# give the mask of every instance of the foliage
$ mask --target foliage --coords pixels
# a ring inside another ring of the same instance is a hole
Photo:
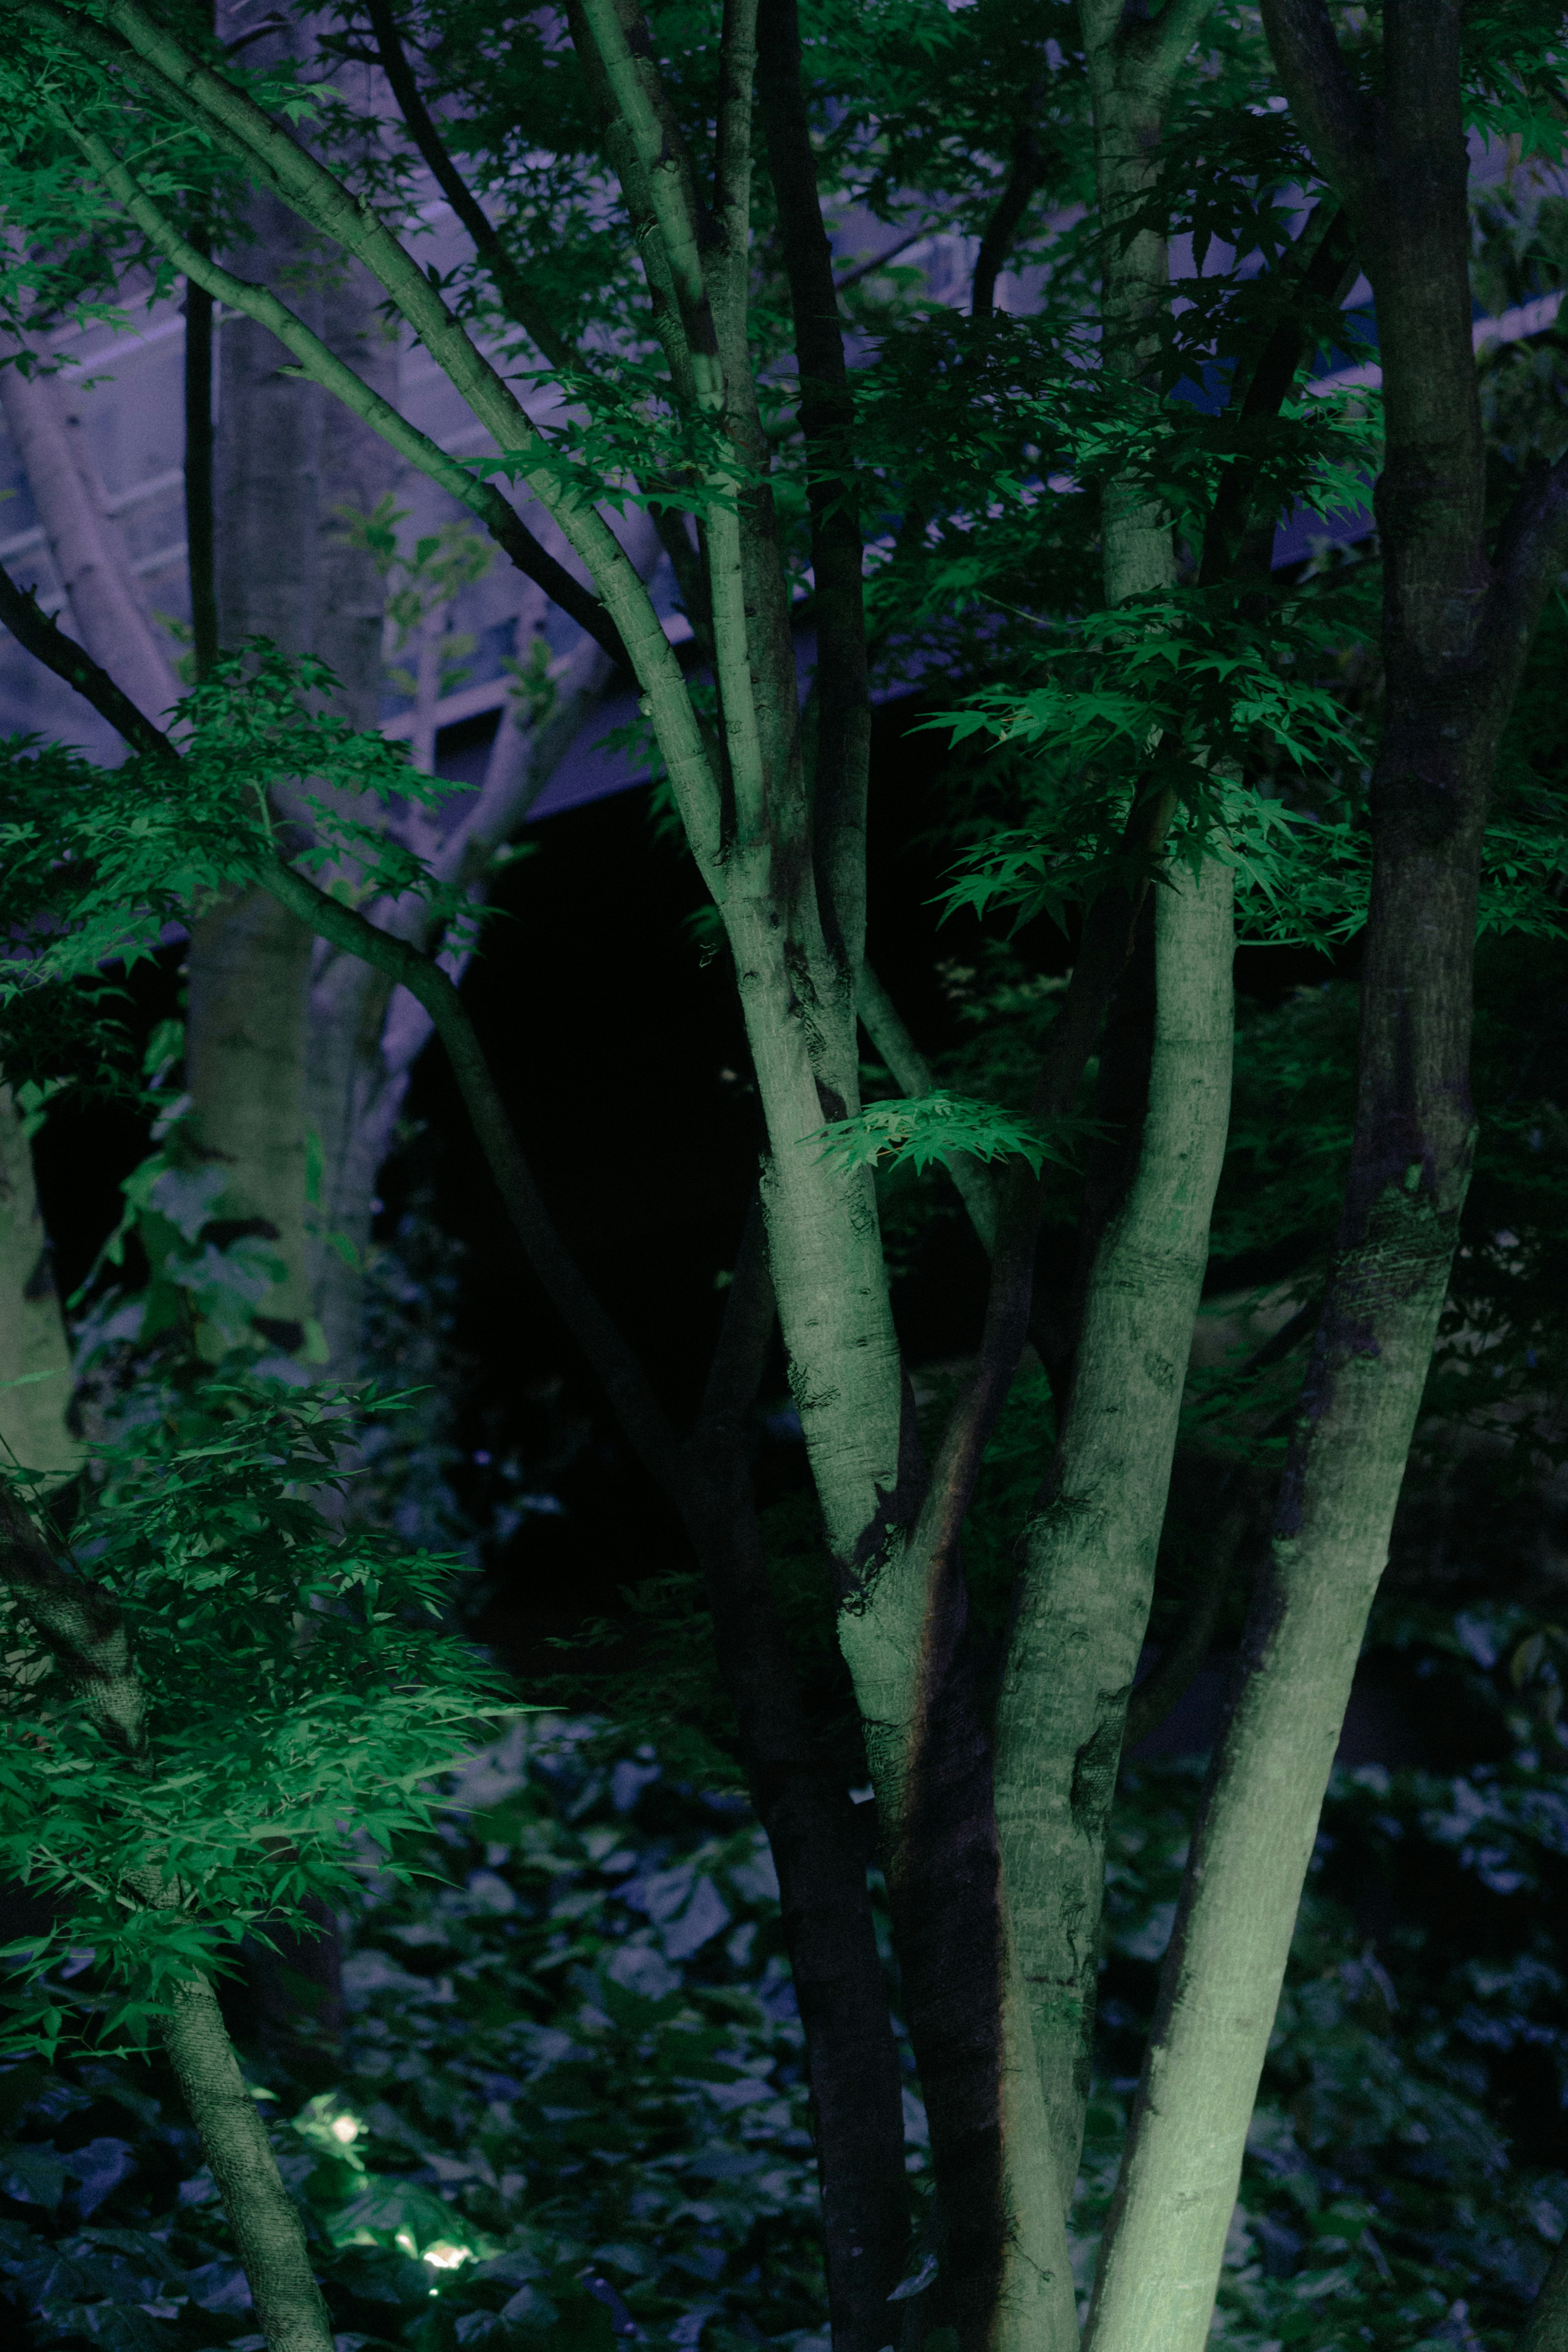
[[[441,1624],[455,1563],[360,1532],[336,1532],[329,1513],[344,1483],[354,1425],[339,1395],[211,1381],[180,1403],[151,1396],[93,1461],[94,1498],[71,1530],[71,1559],[120,1605],[147,1697],[148,1755],[132,1764],[105,1740],[15,1601],[5,1601],[5,1710],[12,1728],[0,1774],[0,1869],[55,1909],[57,1924],[14,1948],[5,2046],[50,2055],[66,2032],[87,2030],[106,2047],[136,2046],[152,2025],[172,1975],[231,1964],[238,1940],[270,1921],[293,1927],[353,1882],[356,1857],[429,1817],[421,1784],[459,1748],[499,1684]]]
[[[808,1140],[822,1139],[824,1156],[844,1167],[877,1166],[890,1172],[907,1162],[916,1174],[930,1165],[950,1166],[955,1157],[965,1156],[987,1162],[1010,1157],[1022,1158],[1036,1175],[1046,1159],[1061,1160],[1066,1155],[1060,1137],[1069,1122],[1058,1121],[1051,1138],[995,1106],[937,1090],[915,1098],[902,1097],[874,1104],[851,1118],[830,1123]]]
[[[394,654],[402,654],[444,616],[458,593],[487,574],[495,549],[465,521],[445,520],[434,533],[423,534],[406,551],[400,542],[398,526],[409,517],[388,491],[368,513],[343,502],[335,509],[345,543],[366,551],[386,588],[385,618]],[[436,695],[445,695],[465,682],[469,673],[463,665],[476,642],[470,634],[443,631],[437,649]],[[419,677],[404,666],[389,669],[389,683],[412,698],[419,693]]]
[[[175,704],[169,728],[181,764],[141,754],[102,770],[71,749],[23,735],[0,742],[0,846],[5,854],[0,908],[7,944],[0,963],[0,998],[8,1003],[57,982],[91,976],[110,961],[131,966],[154,953],[167,923],[182,921],[227,887],[251,880],[284,850],[350,901],[384,892],[412,892],[427,899],[435,914],[474,921],[464,894],[440,885],[393,828],[358,813],[401,799],[438,805],[455,788],[411,769],[403,751],[374,732],[360,732],[319,706],[337,688],[330,669],[310,656],[290,660],[266,639],[255,639]]]
[[[400,1883],[368,1868],[346,1912],[344,2037],[305,2026],[291,2055],[252,2045],[248,2062],[287,2180],[303,2203],[335,2326],[365,2347],[608,2347],[621,2309],[651,2342],[747,2352],[759,2341],[820,2352],[818,2262],[800,2045],[765,1849],[742,1801],[675,1784],[650,1748],[630,1752],[591,1723],[539,1720],[465,1765]],[[1563,1900],[1568,1781],[1561,1756],[1520,1746],[1507,1765],[1455,1775],[1366,1766],[1335,1771],[1260,2105],[1220,2293],[1219,2339],[1258,2352],[1270,2341],[1331,2347],[1505,2343],[1568,2215],[1568,2178],[1535,2143],[1513,2157],[1491,2116],[1521,2060],[1539,2072],[1568,2062],[1568,1999],[1551,1948]],[[118,2352],[243,2345],[254,2324],[211,2183],[162,2068],[68,2056],[0,2077],[5,2116],[0,2267],[39,2347],[85,2334]],[[1113,1821],[1097,2074],[1072,2241],[1080,2294],[1087,2294],[1159,1955],[1168,1930],[1200,1766],[1181,1761],[1126,1769]],[[1501,1719],[1518,1712],[1510,1669],[1525,1622],[1405,1613],[1403,1634],[1430,1668],[1430,1705],[1457,1676]],[[1476,1956],[1466,1888],[1503,1888],[1491,1949]],[[913,2078],[905,2100],[910,2169],[924,2179],[924,2119]],[[1400,1635],[1400,1612],[1385,1611],[1377,1638]]]

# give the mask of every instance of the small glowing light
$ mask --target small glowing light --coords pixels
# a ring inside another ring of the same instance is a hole
[[[394,2242],[400,2249],[412,2257],[417,2256],[418,2249],[412,2233],[405,2229],[396,2232]]]
[[[471,2249],[446,2242],[439,2242],[424,2249],[422,2258],[425,2263],[438,2270],[454,2270],[471,2256]]]
[[[358,2119],[350,2116],[344,2115],[335,2118],[330,2126],[332,2135],[341,2145],[349,2146],[356,2139],[360,2133],[361,2126]]]

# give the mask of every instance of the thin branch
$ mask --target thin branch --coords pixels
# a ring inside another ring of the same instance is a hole
[[[933,233],[928,226],[923,226],[907,233],[884,250],[854,266],[833,281],[835,293],[846,291],[911,247],[927,239]]]
[[[759,90],[785,268],[789,288],[800,386],[800,424],[806,445],[817,635],[818,717],[813,825],[820,896],[829,936],[853,978],[863,954],[865,915],[865,846],[871,719],[862,584],[862,546],[854,474],[854,415],[802,79],[802,58],[796,0],[770,0],[761,24]]]
[[[89,702],[135,751],[160,757],[175,757],[164,735],[94,660],[40,610],[35,593],[23,591],[4,567],[0,567],[0,621],[29,653]]]
[[[1358,265],[1349,217],[1336,199],[1320,202],[1298,239],[1296,253],[1309,238],[1303,264],[1281,290],[1281,303],[1286,309],[1249,373],[1240,399],[1238,420],[1243,431],[1278,415],[1311,351],[1313,335],[1311,313],[1317,304],[1341,299]],[[1215,585],[1234,569],[1247,538],[1260,468],[1255,459],[1244,454],[1234,457],[1221,477],[1206,527],[1198,584]],[[1304,300],[1308,306],[1304,318],[1295,305]]]
[[[1020,124],[1014,140],[1008,177],[982,236],[973,279],[971,316],[988,319],[994,311],[996,282],[1043,174],[1045,158],[1034,122],[1027,117]]]
[[[421,156],[472,240],[476,253],[489,270],[509,315],[522,327],[550,364],[563,370],[580,368],[581,358],[568,338],[559,333],[543,305],[536,299],[525,277],[455,165],[423,100],[399,36],[395,15],[389,0],[366,0],[367,11],[383,71]]]
[[[1354,84],[1324,0],[1261,0],[1262,24],[1291,111],[1324,176],[1358,215],[1364,212],[1377,154],[1372,110]]]
[[[629,128],[618,108],[606,69],[576,0],[564,0],[569,30],[604,139],[609,160],[620,183],[632,235],[648,287],[653,331],[665,356],[677,404],[686,409],[695,405],[695,387],[691,353],[672,276],[653,208],[651,184]]]
[[[653,64],[653,46],[641,8],[632,0],[568,0],[575,45],[596,55],[613,114],[622,123],[644,182],[690,355],[693,383],[697,405],[718,412],[725,404],[716,331],[703,265],[703,250],[707,222],[684,140]]]
[[[749,286],[752,175],[752,118],[758,59],[758,0],[725,0],[721,35],[720,85],[716,128],[714,215],[718,236],[705,268],[727,377],[738,381],[751,377],[747,336]]]
[[[477,254],[490,272],[510,317],[522,326],[547,361],[562,372],[581,370],[584,356],[556,327],[546,310],[536,300],[526,278],[459,172],[423,101],[401,40],[390,0],[366,0],[382,64],[417,149],[467,232]],[[669,558],[700,646],[712,637],[700,562],[685,534],[683,515],[662,508],[653,518]]]
[[[638,0],[568,0],[569,23],[584,58],[595,58],[608,112],[633,184],[645,184],[658,236],[643,250],[659,251],[668,270],[690,359],[693,397],[699,413],[725,428],[747,468],[767,457],[758,418],[756,390],[738,314],[726,319],[726,341],[736,373],[729,382],[708,279],[706,256],[720,258],[712,218],[702,203],[681,129],[658,75],[652,37]],[[775,624],[788,666],[788,619],[776,562],[766,582],[747,557],[756,551],[759,500],[719,471],[710,484],[720,492],[708,509],[704,529],[727,787],[759,827],[766,768],[763,698],[751,661],[760,634]],[[683,805],[688,836],[717,898],[723,903],[719,839],[707,856],[694,830],[694,813]],[[683,787],[660,731],[677,799]],[[710,818],[722,825],[716,802]]]

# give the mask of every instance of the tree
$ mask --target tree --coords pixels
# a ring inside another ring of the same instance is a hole
[[[328,796],[307,803],[308,851],[259,810],[270,786],[303,775],[398,790],[371,753],[322,729],[268,649],[184,704],[176,751],[121,688],[10,593],[4,617],[47,661],[82,685],[139,760],[105,788],[73,773],[96,890],[66,915],[76,964],[136,935],[129,909],[244,877],[426,1007],[448,1051],[521,1240],[700,1560],[758,1810],[774,1843],[812,2067],[836,2335],[878,2348],[907,2231],[891,2041],[847,1804],[800,1706],[749,1503],[740,1439],[776,1308],[836,1580],[837,1619],[875,1791],[904,1998],[930,2114],[940,2229],[936,2284],[906,2300],[967,2348],[1065,2343],[1076,2335],[1064,2207],[1077,2172],[1105,1832],[1170,1472],[1229,1086],[1231,894],[1343,916],[1358,858],[1372,856],[1358,1102],[1348,1193],[1239,1678],[1196,1832],[1089,2334],[1109,2346],[1203,2339],[1292,1921],[1446,1293],[1471,1148],[1464,1070],[1488,790],[1520,673],[1545,596],[1563,562],[1567,477],[1529,476],[1510,513],[1490,530],[1468,299],[1465,102],[1526,119],[1555,17],[1474,19],[1394,4],[1348,59],[1321,7],[1264,11],[1276,67],[1311,160],[1283,143],[1285,127],[1237,128],[1210,203],[1215,142],[1200,102],[1177,124],[1182,77],[1208,10],[987,16],[970,49],[917,7],[873,23],[888,89],[845,110],[874,125],[896,172],[919,151],[937,69],[907,97],[893,67],[911,26],[954,76],[1009,40],[1082,58],[1076,126],[1093,132],[1098,363],[1074,362],[1071,247],[1055,276],[1061,309],[1030,335],[989,313],[1009,226],[1040,166],[1032,123],[986,124],[982,153],[1011,155],[998,193],[927,167],[934,200],[985,201],[971,327],[896,341],[855,381],[846,358],[821,205],[820,133],[793,8],[734,0],[714,42],[619,0],[572,0],[570,45],[534,19],[503,36],[463,8],[415,19],[436,97],[497,93],[478,110],[469,175],[383,9],[370,12],[412,145],[466,222],[477,268],[454,306],[398,235],[404,199],[351,116],[288,76],[218,57],[200,26],[117,0],[91,15],[26,0],[12,207],[35,242],[28,268],[87,285],[79,232],[102,221],[277,336],[298,367],[458,498],[511,557],[634,672],[685,840],[712,898],[743,1013],[764,1129],[758,1213],[704,1410],[689,1442],[560,1247],[456,992],[434,957],[350,903],[356,880],[422,881]],[[857,1019],[901,1053],[895,1017],[865,976],[866,555],[856,517],[888,483],[904,522],[891,561],[871,573],[873,623],[912,580],[950,614],[956,546],[1003,479],[977,574],[995,594],[1029,582],[1023,625],[967,626],[969,658],[995,680],[963,723],[1035,748],[1049,783],[1030,824],[981,839],[969,884],[982,897],[1034,886],[1084,908],[1071,980],[1047,1040],[1028,1125],[947,1098],[862,1110]],[[1386,682],[1381,744],[1364,821],[1346,721],[1306,676],[1324,630],[1279,607],[1259,576],[1282,502],[1333,502],[1324,467],[1354,467],[1365,437],[1291,411],[1291,390],[1357,264],[1377,294],[1388,449],[1378,492]],[[420,434],[329,346],[276,285],[219,265],[183,225],[191,191],[253,182],[363,267],[485,426],[495,455],[465,468]],[[891,1151],[962,1158],[992,1280],[982,1344],[928,1462],[894,1328],[873,1166]],[[959,1538],[988,1440],[1033,1329],[1053,1389],[1052,1447],[994,1709],[970,1622]],[[1098,1046],[1080,1279],[1037,1286],[1043,1159],[1063,1144]],[[606,517],[616,500],[658,516],[713,686],[688,679]],[[562,336],[554,215],[507,214],[504,237],[481,202],[528,168],[543,89],[572,111],[536,182],[596,264],[571,286],[582,333]],[[787,435],[774,426],[776,341],[754,285],[753,206],[771,205],[800,390]],[[1231,277],[1182,324],[1167,266],[1176,220],[1273,265]],[[521,331],[573,407],[542,430],[460,312]],[[1269,767],[1333,778],[1348,814],[1323,864],[1326,829],[1279,814]],[[798,714],[790,595],[802,512],[818,626],[817,676],[804,726]],[[1217,28],[1214,112],[1262,87],[1245,19]],[[520,481],[555,520],[592,596],[525,529],[493,477]],[[54,904],[25,761],[13,767],[31,861],[18,866],[35,908]],[[1185,370],[1218,373],[1218,425],[1167,397]],[[129,786],[162,812],[129,852],[109,845]],[[934,420],[898,413],[901,366],[936,385]],[[1292,241],[1280,193],[1315,175],[1319,201]],[[601,245],[603,165],[618,185],[617,236]],[[1042,656],[1043,615],[1075,624],[1062,658]],[[317,152],[279,118],[318,110]]]

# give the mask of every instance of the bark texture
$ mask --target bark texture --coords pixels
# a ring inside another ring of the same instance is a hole
[[[268,1245],[282,1271],[256,1310],[256,1328],[286,1354],[303,1350],[311,1312],[307,1250],[307,997],[311,946],[310,932],[263,893],[238,895],[196,919],[190,940],[186,1079],[193,1100],[192,1136],[200,1154],[223,1169],[226,1182],[214,1209],[225,1238],[253,1235]],[[267,331],[242,315],[226,319],[220,337],[215,454],[215,581],[219,641],[233,655],[252,636],[267,637],[289,655],[314,652],[327,518],[322,502],[326,404],[320,389],[281,373],[287,356]],[[246,264],[269,278],[309,270],[297,221],[274,195],[263,190],[251,200]],[[280,31],[251,45],[247,57],[257,66],[306,54],[303,35]],[[307,274],[294,299],[319,332],[324,301],[319,283]]]
[[[1384,554],[1387,718],[1373,782],[1374,883],[1364,970],[1353,1169],[1278,1509],[1270,1559],[1249,1612],[1220,1743],[1200,1805],[1087,2337],[1099,2352],[1198,2352],[1207,2338],[1244,2146],[1318,1818],[1418,1412],[1474,1148],[1468,1072],[1477,874],[1494,749],[1546,584],[1563,560],[1563,482],[1544,476],[1531,486],[1491,563],[1483,546],[1484,458],[1469,326],[1469,248],[1457,1],[1392,0],[1383,15],[1384,95],[1372,103],[1354,89],[1322,0],[1265,0],[1264,17],[1283,85],[1321,167],[1346,205],[1376,298],[1385,379],[1388,458],[1376,499]]]
[[[255,2100],[242,2078],[212,1986],[195,1977],[174,1984],[162,2030],[169,2054],[223,2201],[270,2352],[333,2352],[329,2317],[310,2268],[303,2223],[284,2185]],[[88,1577],[57,1566],[12,1494],[0,1488],[0,1580],[8,1585],[77,1697],[130,1772],[145,1769],[149,1750],[145,1694],[120,1612],[113,1599]],[[159,1898],[150,1890],[140,1890],[143,1900]]]
[[[215,1992],[205,1979],[193,1979],[172,1986],[162,2039],[224,2203],[269,2352],[331,2352],[333,2338],[328,2310],[312,2273],[301,2219],[281,2179],[264,2123],[229,2042]]]
[[[1096,1236],[1043,1510],[1028,1530],[996,1721],[995,1801],[1009,1954],[1007,2043],[1021,2059],[1009,2079],[1021,2197],[1046,2200],[1064,2245],[1081,2151],[1096,1985],[1104,1835],[1134,1675],[1147,1616],[1191,1332],[1207,1255],[1208,1218],[1227,1133],[1232,1027],[1230,877],[1209,858],[1196,876],[1180,868],[1156,895],[1152,1000],[1147,1006],[1146,1082],[1134,1084],[1129,1160],[1104,1204],[1090,1203]],[[1157,312],[1170,299],[1164,238],[1122,226],[1151,185],[1175,77],[1204,8],[1176,5],[1150,26],[1097,0],[1080,10],[1094,114],[1097,190],[1103,231],[1103,307],[1105,365],[1135,375],[1148,367]],[[1107,604],[1170,588],[1176,575],[1169,520],[1146,493],[1113,480],[1102,499],[1103,583]],[[1077,2342],[1076,2310],[1070,2285],[1024,2342],[1065,2352]],[[1172,813],[1166,802],[1134,813],[1134,831],[1157,851]],[[1115,918],[1124,959],[1134,908],[1098,908],[1097,935]]]

